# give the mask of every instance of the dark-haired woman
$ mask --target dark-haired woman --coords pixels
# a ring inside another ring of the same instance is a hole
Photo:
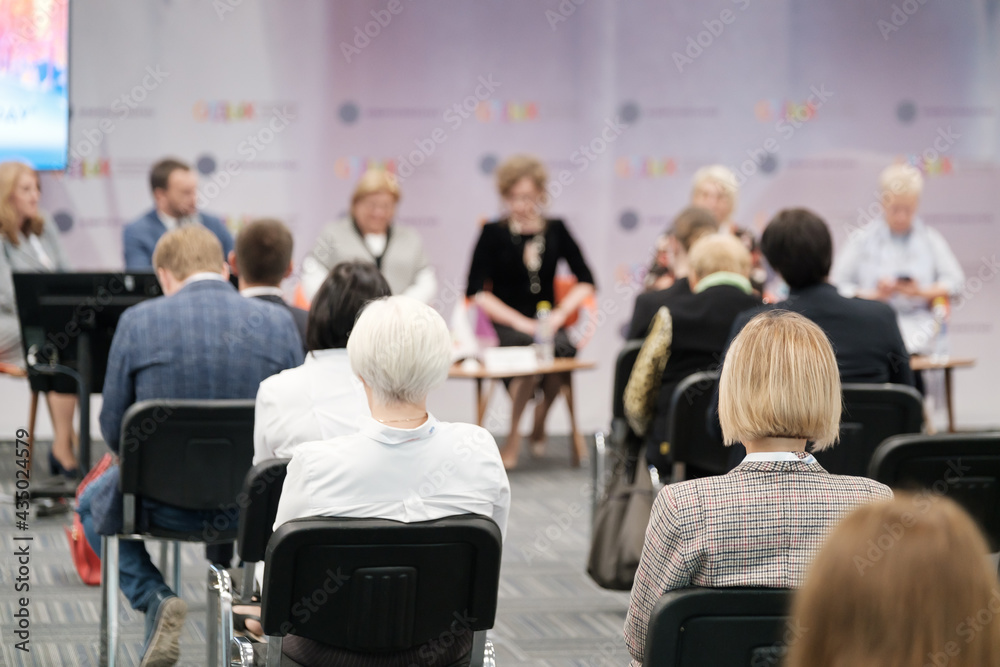
[[[313,299],[309,314],[306,341],[308,353],[302,366],[284,371],[263,381],[259,388],[256,400],[254,437],[254,464],[267,459],[290,457],[295,447],[302,443],[356,433],[360,417],[370,415],[364,389],[351,370],[346,348],[348,336],[362,307],[369,301],[390,295],[390,287],[373,263],[358,261],[340,263],[332,269]]]

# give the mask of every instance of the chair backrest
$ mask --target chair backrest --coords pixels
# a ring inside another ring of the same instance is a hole
[[[267,546],[262,594],[262,623],[265,634],[279,637],[292,634],[346,650],[371,652],[409,649],[460,629],[475,632],[494,627],[501,556],[501,533],[491,518],[475,515],[462,515],[427,522],[405,523],[380,519],[313,518],[292,520],[278,527]]]
[[[866,476],[873,453],[880,443],[894,435],[920,432],[923,424],[923,408],[920,394],[912,387],[893,384],[847,384],[842,385],[844,398],[839,441],[829,449],[815,454],[818,461],[829,473],[847,475]]]
[[[232,506],[240,491],[253,456],[254,400],[150,400],[132,404],[123,417],[119,447],[122,492],[191,510],[217,510]]]
[[[278,505],[290,458],[265,460],[253,466],[247,473],[238,502],[241,509],[238,528],[238,554],[241,560],[252,563],[264,560],[268,542],[273,532],[273,525],[276,517]]]
[[[786,619],[792,592],[785,589],[742,588],[724,589],[688,588],[668,592],[658,600],[650,619],[643,659],[643,667],[701,667],[705,666],[750,667],[780,666],[784,652],[784,643],[794,639],[786,628]]]
[[[895,489],[926,490],[933,495],[946,495],[962,505],[977,522],[987,537],[993,552],[1000,551],[1000,432],[971,434],[903,435],[890,438],[877,447],[870,464],[869,476]]]
[[[730,452],[719,438],[713,436],[708,429],[708,415],[712,405],[712,399],[720,377],[720,371],[701,371],[688,376],[677,385],[671,400],[666,432],[673,461],[693,466],[710,473],[723,474],[728,470]]]

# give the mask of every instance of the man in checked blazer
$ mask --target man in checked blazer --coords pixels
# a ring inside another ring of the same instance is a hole
[[[165,297],[145,301],[125,311],[120,320],[110,350],[100,417],[101,432],[111,451],[119,452],[122,417],[132,403],[149,399],[254,399],[261,381],[285,369],[300,365],[303,359],[302,345],[295,325],[287,309],[261,300],[241,297],[228,281],[221,245],[212,233],[199,226],[187,226],[162,236],[152,257]],[[179,637],[186,613],[186,604],[167,586],[141,541],[122,541],[120,547],[121,589],[134,608],[146,613],[146,645],[141,666],[173,665],[179,657]],[[145,500],[143,504],[143,521],[173,530],[199,530],[227,513],[186,510]],[[93,525],[102,523],[102,507],[90,505],[111,484],[117,485],[117,467],[106,474],[92,482],[79,499],[78,509],[88,541],[100,554],[100,540]]]
[[[754,317],[733,341],[723,366],[720,382],[720,417],[726,445],[743,442],[749,454],[731,473],[665,486],[654,503],[625,623],[625,641],[636,666],[642,663],[647,628],[655,602],[667,591],[689,586],[793,588],[802,582],[806,568],[833,526],[856,506],[893,497],[889,488],[870,479],[828,474],[805,449],[810,440],[816,450],[831,446],[838,437],[841,406],[841,388],[837,364],[829,341],[819,327],[799,314],[773,309]]]

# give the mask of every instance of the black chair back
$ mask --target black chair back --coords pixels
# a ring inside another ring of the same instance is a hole
[[[701,371],[688,376],[677,385],[671,400],[667,428],[667,439],[674,462],[684,464],[712,474],[722,474],[727,471],[730,452],[723,444],[722,440],[712,435],[708,430],[707,416],[713,405],[713,396],[717,388],[720,371]]]
[[[240,498],[240,512],[238,530],[238,555],[244,562],[258,562],[264,560],[268,542],[273,532],[273,525],[276,517],[278,504],[290,459],[268,459],[255,465],[247,473]]]
[[[785,651],[784,643],[794,639],[785,625],[792,592],[785,589],[742,588],[724,589],[688,588],[668,592],[657,602],[649,623],[643,659],[643,667],[779,667]]]
[[[267,546],[262,596],[262,623],[265,634],[280,637],[292,634],[346,650],[365,652],[405,650],[438,638],[458,627],[474,632],[492,628],[495,618],[501,554],[501,531],[491,519],[476,515],[463,515],[425,522],[407,523],[378,519],[310,518],[293,520],[278,527]],[[309,613],[303,613],[303,600],[309,600]]]
[[[191,510],[215,510],[232,506],[240,491],[253,456],[254,400],[151,400],[134,403],[123,416],[120,445],[121,487],[123,494],[130,494]]]
[[[815,453],[818,462],[830,473],[843,475],[866,476],[873,453],[880,443],[894,435],[920,432],[923,424],[923,409],[921,395],[912,387],[893,384],[856,384],[848,383],[843,385],[844,399],[839,442],[827,450]]]
[[[916,491],[925,490],[934,495],[946,495],[960,504],[976,521],[988,540],[992,552],[1000,551],[1000,432],[989,433],[924,435],[903,435],[890,438],[878,447],[871,460],[869,476],[895,489]]]

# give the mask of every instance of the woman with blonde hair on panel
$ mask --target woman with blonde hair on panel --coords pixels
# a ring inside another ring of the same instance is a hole
[[[394,295],[406,295],[428,304],[437,294],[437,279],[424,250],[420,234],[413,229],[396,224],[394,220],[401,193],[396,177],[385,169],[370,169],[362,175],[353,193],[348,217],[328,225],[321,233],[309,255],[303,259],[301,279],[306,298],[311,301],[333,267],[342,262],[358,260],[374,264],[384,276]]]
[[[59,272],[69,270],[69,264],[60,242],[56,225],[48,214],[39,209],[40,185],[37,173],[26,164],[11,161],[0,163],[0,292],[0,362],[25,366],[12,276],[12,272]],[[45,392],[53,425],[53,444],[48,460],[51,474],[61,473],[71,478],[76,476],[77,464],[73,448],[74,439],[73,418],[77,403],[77,388],[75,380],[63,375],[41,375],[28,370],[32,391]]]
[[[894,500],[861,507],[845,518],[831,533],[809,569],[805,582],[794,598],[791,623],[806,630],[789,645],[786,667],[921,667],[928,665],[955,667],[1000,666],[1000,586],[982,534],[967,513],[952,500],[924,491],[921,495],[899,494]]]
[[[689,586],[790,588],[800,584],[806,568],[830,529],[855,506],[891,497],[889,488],[870,479],[828,474],[805,449],[810,441],[814,451],[832,446],[838,437],[841,409],[841,387],[837,364],[829,341],[817,325],[797,314],[775,309],[755,316],[732,342],[721,373],[719,413],[726,446],[742,441],[749,455],[727,475],[702,478],[665,486],[655,499],[625,623],[625,640],[635,666],[642,663],[647,628],[654,605],[665,592]]]

